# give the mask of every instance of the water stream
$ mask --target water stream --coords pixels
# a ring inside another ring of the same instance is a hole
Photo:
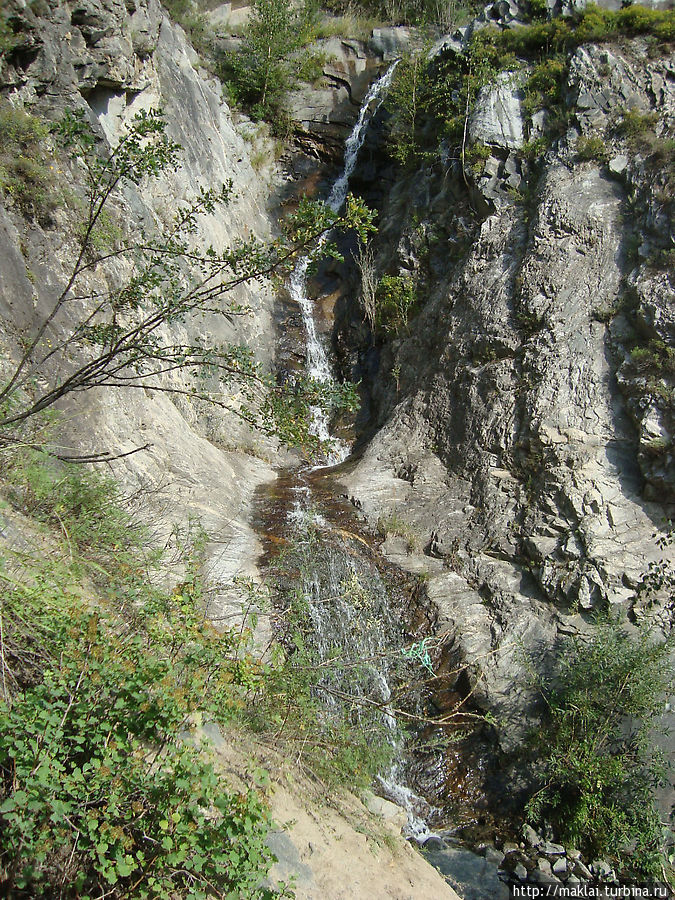
[[[404,739],[391,705],[393,685],[406,641],[403,611],[395,608],[388,586],[366,553],[362,552],[316,508],[309,483],[299,474],[291,488],[284,529],[299,556],[301,589],[312,631],[311,642],[321,661],[340,660],[340,665],[326,667],[326,674],[316,688],[329,716],[350,698],[357,698],[351,705],[365,733],[370,729],[384,735],[392,750],[393,763],[379,777],[381,792],[408,811],[407,835],[421,842],[430,835],[424,820],[433,809],[406,785],[403,770]],[[371,86],[365,98],[356,123],[345,145],[344,165],[329,194],[326,204],[336,213],[342,209],[369,123],[384,99],[396,67],[396,62]],[[290,279],[289,292],[301,311],[306,338],[307,374],[314,379],[328,384],[333,378],[330,362],[315,322],[313,304],[307,289],[309,257],[300,258]],[[350,452],[349,445],[332,437],[326,411],[315,406],[312,411],[312,433],[333,447],[325,462],[333,466],[345,460]]]
[[[362,104],[356,124],[346,142],[343,170],[332,186],[326,204],[336,213],[340,211],[347,197],[349,181],[358,160],[358,155],[366,136],[368,125],[383,101],[397,65],[396,60],[383,75],[372,84]],[[300,307],[306,336],[307,374],[316,381],[327,383],[334,380],[327,354],[316,327],[312,300],[308,297],[307,280],[310,257],[305,255],[298,262],[289,280],[289,290],[291,297]],[[311,408],[312,419],[311,432],[324,442],[330,442],[332,449],[326,461],[332,466],[342,461],[349,455],[350,449],[347,443],[331,438],[327,414],[320,406]],[[329,239],[327,234],[320,239],[320,247]]]

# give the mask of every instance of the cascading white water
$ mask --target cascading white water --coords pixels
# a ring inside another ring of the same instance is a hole
[[[347,197],[349,180],[355,168],[359,151],[365,139],[368,124],[381,105],[385,93],[391,82],[397,64],[397,60],[381,77],[372,84],[363,102],[356,124],[345,144],[344,166],[342,172],[333,185],[326,203],[335,213],[339,212]],[[334,379],[325,349],[316,329],[312,302],[307,295],[307,275],[310,257],[306,256],[299,259],[289,281],[289,292],[300,308],[306,334],[307,348],[307,374],[318,382],[329,383]],[[327,416],[321,407],[311,407],[312,424],[310,431],[322,441],[331,441],[333,450],[328,459],[328,464],[337,464],[346,458],[350,450],[346,443],[331,438]],[[322,235],[320,246],[326,242],[328,235]]]
[[[394,753],[395,761],[389,771],[379,776],[382,792],[408,812],[407,836],[422,842],[431,834],[422,817],[432,812],[428,804],[404,784],[400,759],[402,736],[391,703],[392,660],[400,655],[402,636],[385,586],[376,572],[360,571],[353,555],[336,539],[320,549],[316,546],[309,552],[302,581],[302,591],[312,632],[311,643],[322,661],[328,662],[337,650],[341,655],[346,671],[328,668],[323,680],[317,686],[328,714],[334,713],[343,701],[335,698],[342,692],[377,703],[379,717]],[[333,185],[326,203],[335,213],[339,212],[347,197],[349,181],[365,138],[368,124],[379,107],[391,82],[397,63],[374,83],[365,98],[353,130],[346,142],[343,170]],[[299,260],[290,278],[289,291],[301,310],[307,341],[307,375],[320,382],[327,383],[333,380],[330,363],[315,324],[312,302],[307,295],[307,275],[310,259],[307,255]],[[288,521],[295,533],[296,547],[302,548],[316,529],[330,531],[330,524],[311,507],[311,492],[307,486],[296,486],[296,502],[288,513]],[[350,448],[343,442],[331,439],[327,417],[323,409],[315,406],[312,411],[312,432],[323,441],[332,441],[333,451],[326,462],[336,464],[347,457]],[[329,235],[323,235],[319,245],[326,243]]]
[[[378,777],[382,793],[405,810],[408,816],[405,834],[421,844],[432,835],[425,821],[434,811],[427,802],[406,785],[401,757],[404,751],[404,739],[393,708],[392,688],[401,678],[399,667],[402,656],[403,632],[387,586],[376,569],[338,534],[332,531],[330,523],[313,508],[310,488],[299,485],[294,488],[296,499],[288,515],[298,559],[299,579],[308,622],[312,629],[304,637],[325,666],[323,676],[315,687],[329,716],[339,715],[340,707],[346,703],[365,717],[361,723],[365,730],[372,729],[374,723],[391,748],[393,761]]]

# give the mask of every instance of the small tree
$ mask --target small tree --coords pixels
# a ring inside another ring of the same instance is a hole
[[[651,879],[662,878],[662,829],[652,794],[665,777],[664,763],[654,744],[654,732],[663,713],[668,694],[673,688],[673,668],[669,659],[673,641],[660,641],[645,630],[632,639],[617,620],[600,623],[591,640],[573,639],[567,646],[558,670],[543,691],[549,710],[537,742],[543,758],[537,763],[543,782],[526,807],[531,820],[551,823],[560,839],[571,842],[594,857],[609,855],[627,875]]]
[[[296,74],[292,55],[302,47],[307,38],[312,16],[311,7],[307,4],[297,7],[288,0],[255,0],[251,5],[251,15],[246,25],[241,46],[224,60],[225,75],[234,82],[236,94],[256,119],[267,119],[278,125],[283,113],[283,102],[287,92],[294,86]]]
[[[377,286],[375,298],[377,324],[385,333],[395,336],[408,327],[409,319],[418,301],[415,282],[411,276],[397,276],[385,275],[380,280]]]
[[[349,197],[345,214],[338,216],[322,204],[303,202],[283,238],[266,244],[256,240],[242,241],[222,251],[197,249],[191,239],[201,214],[213,212],[232,197],[231,184],[214,191],[201,191],[193,201],[176,213],[172,226],[161,235],[125,243],[112,250],[96,252],[97,235],[111,198],[125,181],[136,185],[178,166],[180,148],[167,138],[162,113],[153,110],[137,114],[129,129],[112,151],[101,156],[96,150],[95,138],[81,116],[68,114],[55,130],[58,139],[85,172],[87,203],[86,220],[79,237],[79,247],[67,280],[49,311],[25,338],[23,354],[0,390],[0,445],[21,441],[21,425],[70,394],[96,387],[124,387],[186,395],[235,412],[249,423],[292,443],[310,442],[308,405],[335,403],[337,391],[309,381],[280,386],[264,373],[247,346],[176,343],[171,328],[198,314],[212,313],[234,318],[249,311],[231,299],[231,292],[238,286],[287,273],[300,253],[311,252],[319,236],[336,226],[355,227],[364,240],[373,216],[359,200]],[[131,276],[110,290],[89,290],[85,279],[104,262],[122,258],[134,263]],[[169,382],[166,377],[179,372],[196,377],[191,381]],[[212,375],[210,390],[195,378]],[[323,244],[322,251],[337,255],[335,245]],[[341,398],[352,403],[349,390]]]
[[[387,100],[387,106],[392,113],[392,117],[389,128],[389,142],[392,156],[404,166],[418,162],[421,156],[421,145],[418,132],[425,112],[425,101],[429,86],[429,66],[426,52],[413,52],[405,55],[397,66]]]

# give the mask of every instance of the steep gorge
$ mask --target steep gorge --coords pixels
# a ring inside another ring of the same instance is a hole
[[[323,332],[333,342],[343,376],[361,381],[365,410],[357,420],[356,452],[334,472],[313,476],[315,504],[349,501],[356,518],[341,508],[342,526],[358,536],[384,532],[376,553],[411,576],[417,590],[408,636],[433,638],[436,671],[458,672],[430,702],[440,711],[455,695],[489,719],[466,752],[481,802],[508,820],[521,785],[510,756],[538,723],[537,696],[523,670],[533,654],[545,664],[563,636],[590,633],[594,609],[626,607],[633,622],[651,619],[667,635],[672,627],[672,586],[642,590],[650,565],[673,564],[672,548],[662,542],[672,510],[672,372],[638,368],[633,349],[658,342],[672,352],[672,273],[652,261],[672,247],[671,202],[645,154],[614,136],[600,161],[579,159],[578,139],[606,133],[623,107],[658,117],[658,138],[672,135],[675,104],[673,56],[650,57],[642,37],[614,46],[584,44],[572,56],[564,92],[572,116],[569,127],[533,164],[518,152],[525,141],[519,86],[485,88],[471,122],[472,137],[491,152],[469,187],[456,162],[439,157],[407,175],[393,168],[374,128],[351,184],[378,208],[377,273],[414,275],[425,302],[398,336],[384,340],[365,328],[353,271],[332,266]],[[172,137],[182,146],[182,167],[147,188],[128,187],[114,212],[120,228],[134,236],[143,222],[166,227],[174,207],[202,188],[233,180],[235,196],[223,213],[200,220],[197,241],[222,247],[251,232],[264,239],[275,229],[269,197],[293,193],[268,163],[253,171],[249,122],[237,123],[180,30],[169,22],[157,4],[56,4],[44,13],[12,0],[7,17],[23,40],[3,66],[3,91],[35,114],[55,121],[66,107],[82,109],[102,138],[112,142],[136,111],[161,105]],[[140,489],[143,514],[164,539],[176,521],[198,516],[210,537],[204,566],[216,591],[213,616],[240,615],[241,598],[233,576],[258,576],[265,537],[288,538],[287,511],[260,535],[253,526],[255,490],[273,491],[279,465],[297,468],[298,458],[250,431],[236,416],[184,398],[143,391],[100,389],[66,402],[62,440],[78,451],[124,453],[148,443],[149,449],[111,464],[129,493]],[[0,277],[5,359],[17,359],[23,333],[49,308],[73,254],[81,174],[64,167],[55,184],[76,194],[44,222],[3,205]],[[334,159],[369,84],[407,38],[394,28],[366,44],[350,41],[335,49],[348,60],[325,76],[332,105],[320,91],[297,100],[298,152],[286,158],[288,173],[317,177],[317,158]],[[253,314],[228,320],[210,313],[186,339],[245,341],[268,370],[303,365],[303,348],[279,332],[295,314],[292,305],[257,285],[237,289]],[[277,853],[307,896],[339,896],[340,887],[318,880],[331,871],[330,854],[312,864],[309,831],[291,847],[282,832]],[[426,756],[418,780],[433,802],[454,804],[446,790],[468,765],[450,742]],[[444,885],[416,856],[400,863],[416,897],[441,896]],[[91,276],[90,290],[125,276],[113,263]],[[406,896],[398,883],[380,896]],[[440,52],[457,53],[457,35]],[[261,644],[269,638],[267,624],[257,632]],[[416,617],[430,633],[412,632]]]

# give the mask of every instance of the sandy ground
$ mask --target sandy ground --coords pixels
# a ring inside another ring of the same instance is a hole
[[[256,744],[247,736],[229,730],[224,736],[211,726],[205,726],[225,778],[234,787],[250,783],[250,772],[256,765],[265,768],[272,776],[268,794],[274,820],[279,828],[270,835],[270,844],[278,860],[271,872],[273,880],[292,882],[297,900],[447,900],[458,900],[458,896],[442,877],[399,833],[406,815],[391,804],[368,803],[381,808],[379,815],[370,811],[361,799],[346,791],[329,792],[308,774],[291,764],[272,748]]]

